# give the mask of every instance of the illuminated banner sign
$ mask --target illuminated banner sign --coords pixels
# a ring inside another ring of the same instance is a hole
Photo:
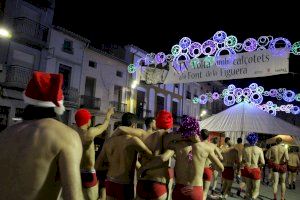
[[[199,82],[225,80],[249,78],[270,76],[274,75],[285,74],[289,72],[289,52],[283,55],[277,56],[273,55],[269,50],[261,50],[263,51],[258,51],[236,54],[235,57],[225,56],[220,56],[215,60],[209,60],[206,58],[202,58],[195,60],[191,60],[187,66],[186,62],[180,62],[180,66],[183,70],[180,73],[171,66],[169,71],[156,69],[146,69],[145,75],[147,75],[147,77],[143,76],[141,78],[142,80],[146,78],[152,76],[152,82],[158,82],[166,84],[178,83]]]

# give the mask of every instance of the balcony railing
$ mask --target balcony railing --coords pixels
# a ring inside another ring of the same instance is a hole
[[[99,98],[83,95],[81,95],[81,99],[80,106],[81,107],[92,109],[98,109],[96,110],[100,109],[101,101],[101,99]]]
[[[49,28],[29,19],[25,17],[14,18],[14,31],[17,37],[19,37],[25,39],[29,39],[33,41],[37,41],[39,42],[46,43],[47,41],[49,30]]]
[[[111,101],[110,104],[114,107],[116,112],[118,112],[125,113],[126,111],[127,104],[122,103],[115,101]]]
[[[33,73],[33,69],[17,65],[11,65],[6,67],[6,74],[5,85],[9,87],[24,89],[25,89],[28,83],[31,78]]]
[[[65,104],[70,105],[68,106],[78,107],[79,105],[79,93],[78,89],[70,87],[63,89],[64,99]]]

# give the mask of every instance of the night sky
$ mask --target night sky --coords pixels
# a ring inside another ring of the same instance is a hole
[[[81,1],[80,5],[77,1],[64,0],[56,0],[56,4],[54,20],[54,24],[65,28],[81,35],[91,40],[93,46],[99,47],[102,44],[117,44],[122,45],[133,44],[149,52],[170,52],[171,47],[179,42],[180,39],[185,36],[189,37],[194,41],[202,43],[213,36],[216,31],[223,30],[230,35],[235,35],[241,42],[250,37],[258,38],[263,35],[272,35],[275,37],[286,37],[293,43],[300,40],[300,20],[298,6],[294,3],[274,5],[274,2],[258,1],[240,1],[244,4],[237,4],[235,8],[230,2],[220,4],[216,1],[184,1],[165,4],[164,1],[123,1],[123,3],[115,1]],[[277,87],[288,87],[300,92],[300,78],[299,74],[293,75],[289,74],[266,78],[246,79],[243,81],[241,87],[246,87],[250,83],[254,81],[262,83],[266,88]],[[300,73],[300,56],[291,55],[290,64],[290,72]],[[199,2],[198,4],[190,3],[192,2]]]

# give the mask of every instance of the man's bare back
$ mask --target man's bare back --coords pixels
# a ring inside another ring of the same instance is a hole
[[[139,152],[148,156],[152,154],[150,150],[143,144],[141,140],[136,137],[134,137],[127,135],[121,135],[119,136],[114,136],[107,140],[104,145],[102,150],[96,162],[96,169],[99,169],[105,166],[105,162],[108,162],[109,167],[107,175],[109,179],[115,182],[122,184],[126,184],[133,183],[134,174],[135,166],[136,166],[137,152]]]
[[[223,160],[222,162],[225,168],[226,167],[232,167],[237,163],[239,159],[238,158],[238,151],[235,149],[230,149],[229,151],[229,147],[224,147],[222,151]]]
[[[171,145],[171,148],[174,149],[176,157],[175,171],[176,177],[176,183],[179,184],[193,186],[203,186],[203,176],[204,166],[207,159],[211,159],[212,163],[217,163],[218,170],[223,170],[222,165],[214,153],[214,148],[210,145],[203,142],[197,142],[197,143],[181,141],[176,143],[175,145]]]
[[[264,157],[262,149],[256,146],[251,146],[244,149],[244,154],[243,159],[247,167],[253,168],[257,168],[260,161],[261,166],[265,164]]]
[[[82,152],[82,146],[78,134],[70,128],[54,119],[47,118],[39,120],[27,121],[10,127],[0,134],[0,199],[26,199],[30,200],[41,199],[56,199],[62,185],[63,188],[63,195],[64,199],[83,199],[82,195],[80,175],[80,163]]]
[[[278,164],[283,164],[287,162],[288,160],[288,151],[282,143],[280,144],[278,144],[270,148],[270,152],[273,163]]]
[[[299,157],[297,153],[290,153],[289,155],[289,159],[288,164],[289,166],[296,167],[300,166],[300,162]]]

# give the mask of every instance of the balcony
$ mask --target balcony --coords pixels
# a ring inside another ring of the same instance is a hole
[[[116,112],[123,113],[127,112],[126,111],[127,104],[122,103],[115,101],[111,101],[110,104],[114,107]]]
[[[83,95],[81,95],[80,107],[84,107],[85,108],[99,110],[100,108],[101,103],[101,99],[99,98]]]
[[[16,65],[11,65],[6,68],[6,76],[4,85],[8,87],[16,88],[21,89],[25,89],[28,83],[31,78],[33,73],[33,69],[20,66]]]
[[[49,28],[29,19],[25,17],[14,18],[14,35],[15,33],[17,39],[26,41],[27,42],[33,43],[39,46],[43,46],[46,45],[49,31]]]
[[[63,89],[64,99],[64,103],[66,106],[67,107],[71,107],[78,108],[79,106],[79,93],[78,89],[70,87],[69,88],[65,88]]]

